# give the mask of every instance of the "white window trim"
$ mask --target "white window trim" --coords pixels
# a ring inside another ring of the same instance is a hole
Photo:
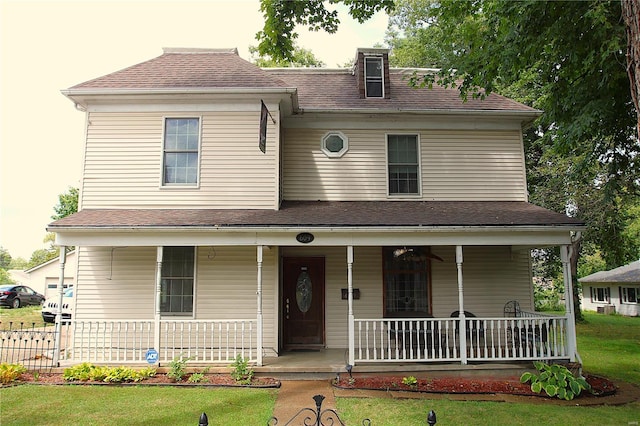
[[[345,134],[340,131],[329,131],[322,136],[321,143],[321,150],[327,157],[332,158],[339,158],[343,156],[347,153],[349,149],[349,145],[348,138]],[[333,152],[327,149],[326,144],[327,139],[331,136],[339,136],[343,141],[343,148],[337,152]]]
[[[591,299],[592,303],[609,304],[611,300],[611,291],[609,287],[590,286],[590,290],[591,294]],[[597,297],[597,290],[601,288],[606,292],[605,296],[605,300],[598,300]]]
[[[193,281],[193,302],[191,315],[186,314],[186,315],[177,314],[173,314],[165,312],[160,311],[160,318],[169,320],[172,319],[196,319],[197,293],[197,276],[198,254],[198,246],[187,246],[193,248],[194,252]]]
[[[173,190],[196,189],[200,189],[201,175],[202,149],[202,136],[203,120],[201,115],[193,115],[172,115],[162,116],[162,131],[160,137],[160,165],[159,188],[162,190]],[[165,131],[167,119],[190,119],[198,119],[198,161],[196,175],[196,183],[176,184],[166,184],[164,181],[164,167],[165,151],[164,147],[165,141]]]
[[[404,132],[391,132],[385,134],[385,176],[387,197],[394,199],[411,199],[422,198],[422,172],[421,174],[422,166],[421,143],[420,133]],[[389,191],[389,157],[388,140],[389,136],[403,136],[401,135],[416,136],[417,141],[418,171],[417,181],[418,185],[418,192],[415,194],[391,194]]]
[[[364,70],[363,74],[364,80],[365,98],[378,99],[385,99],[385,82],[384,69],[385,71],[384,62],[384,57],[376,55],[365,55],[363,61],[363,66]],[[381,65],[381,91],[382,95],[378,97],[379,96],[369,96],[367,92],[367,59],[375,59],[380,61]]]
[[[634,305],[640,304],[639,300],[640,298],[640,286],[626,285],[628,286],[621,286],[620,289],[622,293],[620,296],[621,296],[621,303],[627,304]],[[628,291],[626,290],[630,288],[634,288],[636,292],[636,302],[632,302],[628,301]]]

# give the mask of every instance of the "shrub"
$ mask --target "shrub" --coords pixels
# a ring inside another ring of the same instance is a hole
[[[550,365],[537,361],[533,364],[539,372],[539,374],[528,372],[523,373],[520,379],[521,383],[531,382],[531,391],[539,393],[543,390],[551,397],[556,397],[560,399],[570,400],[579,395],[584,390],[590,390],[591,387],[582,376],[576,377],[564,366],[556,364]]]
[[[194,357],[185,357],[181,354],[174,358],[170,363],[170,369],[166,376],[177,382],[181,381],[186,373],[186,363]]]
[[[5,384],[11,383],[11,382],[15,381],[20,378],[21,374],[25,373],[28,370],[20,364],[16,364],[0,363],[0,383]]]
[[[412,376],[407,376],[409,377],[403,377],[402,382],[403,384],[411,387],[412,388],[416,387],[417,385],[417,381],[416,377]]]
[[[135,370],[131,368],[122,366],[118,367],[96,366],[89,363],[83,363],[72,367],[66,368],[63,373],[63,378],[68,381],[97,381],[113,383],[132,382],[139,382],[155,375],[156,371],[155,368],[149,367],[139,370]]]
[[[254,374],[253,370],[248,366],[248,361],[245,360],[241,355],[237,355],[236,359],[231,366],[232,370],[230,374],[235,381],[240,384],[248,384],[252,381]]]

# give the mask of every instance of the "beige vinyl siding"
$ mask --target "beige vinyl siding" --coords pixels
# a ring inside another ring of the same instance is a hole
[[[257,315],[257,252],[256,247],[226,247],[198,247],[197,263],[196,314],[198,319],[255,319]],[[266,356],[274,356],[277,351],[276,301],[277,293],[277,250],[270,249],[263,252],[262,282],[263,288],[263,344]]]
[[[292,128],[284,130],[284,198],[290,200],[359,200],[364,201],[396,199],[387,195],[386,134],[418,134],[420,139],[422,200],[462,200],[526,201],[526,187],[523,148],[519,131],[445,130],[430,130],[426,131],[402,130],[397,131],[328,129],[322,130]],[[329,130],[342,131],[349,139],[349,150],[342,158],[328,158],[322,153],[320,143],[322,136]]]
[[[156,247],[135,247],[127,248],[89,247],[81,249],[79,259],[80,281],[77,286],[76,295],[77,304],[75,314],[77,319],[154,320],[155,293]],[[197,247],[197,256],[195,290],[196,294],[195,319],[257,319],[257,256],[256,247]],[[277,250],[265,250],[263,257],[263,313],[264,329],[263,344],[266,355],[274,355],[277,347],[276,303],[277,275]]]
[[[120,113],[92,112],[88,114],[87,138],[82,197],[82,208],[207,208],[276,208],[278,200],[277,167],[279,134],[276,126],[270,126],[267,136],[267,151],[264,155],[258,148],[259,112],[186,112],[174,113],[162,112]],[[162,167],[163,123],[165,117],[201,117],[200,171],[198,187],[161,187]]]
[[[513,250],[508,246],[465,246],[463,250],[463,266],[464,309],[478,316],[493,317],[502,317],[504,304],[511,300],[518,300],[523,310],[533,310],[533,298],[530,274],[529,250]],[[445,262],[432,261],[432,290],[433,316],[438,317],[449,317],[452,312],[459,309],[457,281],[457,267],[455,261],[455,247],[433,247],[432,252],[443,258]]]
[[[152,320],[154,316],[155,290],[156,247],[83,247],[79,249],[78,260],[78,280],[74,296],[76,300],[75,317],[80,320],[95,319],[124,320]]]

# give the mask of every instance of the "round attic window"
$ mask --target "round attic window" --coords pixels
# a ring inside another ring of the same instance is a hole
[[[341,132],[337,131],[333,131],[325,134],[322,139],[321,144],[321,148],[324,153],[327,157],[336,158],[342,157],[348,150],[348,138]]]

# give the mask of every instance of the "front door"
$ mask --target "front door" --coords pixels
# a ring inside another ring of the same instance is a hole
[[[283,262],[283,290],[282,294],[283,318],[283,341],[285,349],[299,349],[324,347],[324,319],[325,261],[324,257],[284,257]]]

